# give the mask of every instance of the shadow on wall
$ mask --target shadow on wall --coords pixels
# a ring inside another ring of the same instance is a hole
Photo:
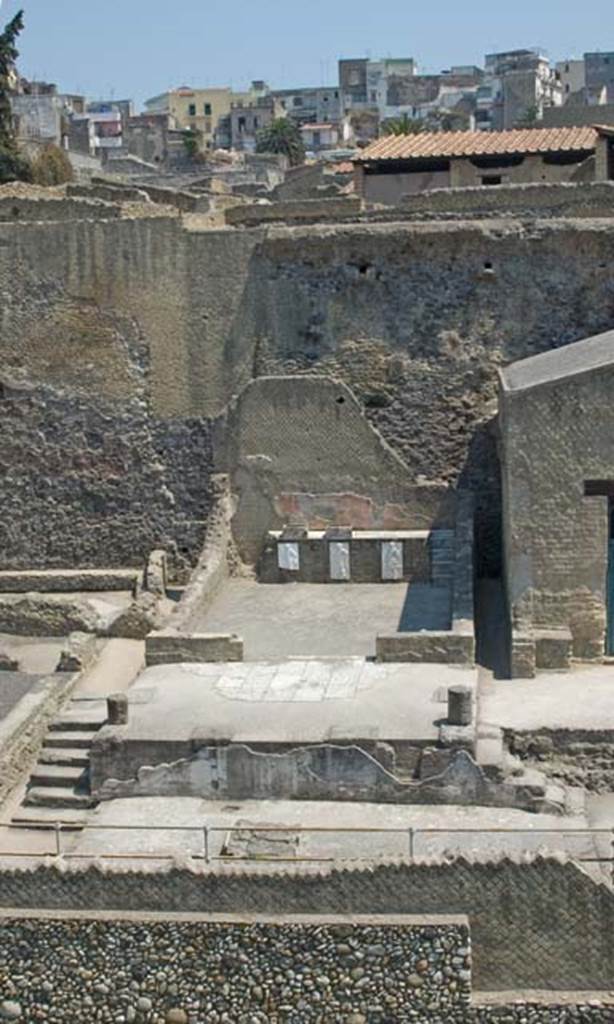
[[[268,531],[292,522],[316,529],[332,525],[350,526],[356,529],[428,529],[434,526],[454,526],[455,494],[446,486],[414,484],[405,461],[395,453],[368,419],[349,387],[326,376],[306,376],[261,377],[248,384],[218,423],[215,445],[217,468],[230,474],[238,505],[232,528],[243,560],[256,563]]]

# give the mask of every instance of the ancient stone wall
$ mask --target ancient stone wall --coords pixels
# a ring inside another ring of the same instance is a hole
[[[596,992],[523,1001],[510,992],[498,999],[476,995],[471,1006],[471,948],[468,924],[464,918],[387,916],[383,917],[247,917],[213,915],[97,914],[12,914],[0,916],[0,1017],[17,1021],[46,1020],[73,1022],[98,1019],[116,1019],[132,1024],[195,1024],[230,1021],[234,1024],[297,1024],[332,1020],[349,1024],[401,1024],[419,1019],[426,1024],[550,1024],[611,1024],[614,1014],[612,1000]]]
[[[477,492],[476,519],[482,572],[499,570],[499,476],[493,420],[496,409],[496,369],[503,363],[592,334],[614,325],[614,286],[608,270],[614,254],[614,222],[598,221],[410,223],[212,231],[186,230],[176,216],[111,220],[52,220],[0,225],[0,280],[5,298],[0,332],[1,380],[11,400],[2,404],[3,435],[12,439],[3,468],[7,482],[0,499],[0,518],[6,525],[0,555],[7,566],[116,563],[140,560],[147,548],[167,546],[174,563],[183,567],[196,561],[209,501],[210,422],[256,376],[305,373],[334,376],[348,385],[392,449],[406,461],[408,484],[460,485]],[[320,452],[312,452],[314,473]]]
[[[496,409],[496,369],[503,363],[587,336],[612,325],[614,318],[614,286],[608,270],[614,251],[614,223],[583,221],[522,224],[491,221],[482,223],[323,226],[317,232],[304,228],[271,228],[261,246],[255,270],[261,283],[254,314],[253,367],[256,374],[325,373],[348,383],[384,437],[408,464],[410,479],[460,484],[477,492],[476,517],[482,572],[499,568],[497,507],[499,487],[496,440],[490,425]]]
[[[509,603],[515,628],[522,632],[530,628],[568,627],[572,633],[574,655],[581,658],[597,658],[603,654],[606,620],[606,585],[608,538],[608,498],[586,496],[585,481],[611,479],[614,430],[611,397],[614,384],[614,368],[604,365],[594,372],[556,380],[536,387],[502,392],[502,431],[506,504],[506,571]]]
[[[92,223],[73,221],[0,227],[0,278],[5,282],[0,350],[2,357],[0,408],[3,440],[0,460],[3,482],[0,500],[0,556],[5,568],[140,564],[153,548],[167,548],[175,573],[194,563],[200,548],[208,509],[211,450],[209,422],[202,416],[175,416],[170,400],[162,415],[154,383],[167,375],[179,388],[186,372],[180,345],[170,343],[180,332],[186,303],[181,238],[176,220],[161,219]]]
[[[232,529],[245,561],[256,562],[269,530],[282,526],[293,519],[314,528],[337,524],[360,529],[429,529],[434,526],[454,526],[455,496],[444,486],[416,486],[402,458],[381,437],[350,390],[342,383],[319,375],[260,378],[249,384],[229,409],[225,422],[217,428],[225,443],[217,445],[216,457],[231,477],[237,505]]]
[[[614,895],[607,885],[597,883],[572,862],[540,857],[530,860],[481,863],[464,859],[350,870],[279,871],[259,865],[255,873],[174,868],[125,872],[96,866],[57,869],[49,865],[12,870],[4,865],[0,875],[0,905],[9,908],[88,910],[162,911],[269,914],[273,905],[277,913],[340,914],[466,914],[472,931],[474,987],[483,991],[542,990],[612,990],[614,977]]]
[[[404,212],[425,217],[442,215],[489,216],[513,215],[527,217],[611,217],[614,213],[614,182],[605,181],[580,184],[567,182],[500,185],[496,188],[474,187],[461,187],[426,191],[407,198],[400,206]]]

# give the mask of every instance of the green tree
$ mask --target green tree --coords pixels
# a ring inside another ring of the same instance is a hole
[[[0,183],[15,180],[31,180],[31,167],[28,160],[19,153],[15,131],[15,126],[10,99],[16,62],[19,54],[16,45],[17,38],[23,29],[23,11],[19,11],[0,35]]]
[[[424,131],[424,123],[420,120],[410,118],[406,112],[397,118],[391,118],[383,122],[381,129],[381,135],[394,135],[398,136],[403,135],[417,134]]]
[[[286,118],[277,118],[268,126],[258,133],[256,143],[256,152],[278,154],[287,156],[291,166],[297,166],[303,163],[305,158],[305,149],[299,128],[295,123]]]
[[[523,116],[518,119],[514,127],[535,127],[539,121],[540,117],[540,110],[537,104],[528,106]]]
[[[73,180],[73,169],[66,152],[56,145],[48,144],[41,152],[32,163],[32,174],[33,180],[37,185],[48,186],[60,185]]]
[[[200,153],[202,142],[202,134],[199,130],[187,128],[183,132],[183,143],[185,148],[186,154],[190,160],[196,160]]]

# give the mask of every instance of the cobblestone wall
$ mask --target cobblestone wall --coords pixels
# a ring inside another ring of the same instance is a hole
[[[64,1022],[117,1021],[126,1024],[339,1024],[395,1024],[418,1021],[435,1024],[611,1024],[614,1008],[597,998],[576,1003],[568,997],[564,1004],[526,1003],[471,1006],[471,948],[468,924],[461,918],[305,918],[227,919],[117,915],[0,917],[0,1016],[3,1020]]]
[[[277,913],[344,914],[467,914],[472,929],[474,982],[479,990],[573,990],[610,989],[614,987],[614,894],[606,885],[597,883],[571,862],[539,857],[531,861],[473,862],[465,859],[344,871],[264,873],[262,866],[256,874],[176,869],[136,872],[116,871],[99,867],[61,869],[45,866],[24,870],[3,870],[0,876],[0,906],[76,910],[141,910],[268,914],[274,906]]]
[[[403,1021],[427,1016],[435,1024],[463,1020],[463,1010],[469,998],[471,971],[468,927],[460,922],[428,925],[380,920],[369,924],[337,921],[244,923],[221,922],[77,920],[33,920],[0,919],[0,1018],[7,1005],[13,1004],[15,1019],[77,1022],[88,1019],[151,1022],[225,1021],[241,1024],[335,1020]]]

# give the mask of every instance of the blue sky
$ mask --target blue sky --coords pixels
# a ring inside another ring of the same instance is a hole
[[[57,82],[63,91],[81,91],[94,98],[106,97],[112,89],[116,98],[133,97],[140,104],[147,97],[179,84],[245,86],[254,78],[264,78],[273,86],[333,84],[336,77],[336,61],[341,56],[414,56],[425,72],[436,72],[453,63],[481,63],[484,52],[526,46],[542,46],[553,59],[582,54],[585,50],[614,49],[614,6],[611,0],[593,0],[585,5],[563,0],[516,0],[502,4],[489,0],[441,0],[437,3],[410,0],[190,0],[24,0],[3,0],[0,13],[5,21],[23,6],[27,25],[21,41],[21,73]]]

